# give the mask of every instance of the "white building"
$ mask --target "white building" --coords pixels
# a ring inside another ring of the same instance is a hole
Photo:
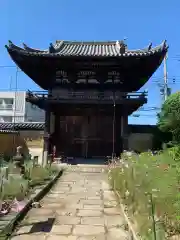
[[[44,122],[45,116],[45,115],[44,111],[35,106],[30,103],[26,102],[26,92],[24,91],[12,92],[14,91],[8,91],[6,92],[0,92],[0,122],[13,122],[17,123],[24,122]]]

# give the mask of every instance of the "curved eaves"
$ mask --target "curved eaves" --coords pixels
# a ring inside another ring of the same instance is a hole
[[[11,49],[15,51],[24,51],[26,50],[12,43],[13,42],[9,40],[8,43],[9,41],[9,45],[5,45],[5,46],[7,49]]]
[[[68,57],[74,56],[81,57],[79,56],[88,57],[93,57],[91,56],[98,57],[134,57],[149,56],[160,52],[167,51],[168,47],[165,40],[164,42],[159,45],[153,48],[152,49],[152,44],[149,45],[147,49],[130,50],[126,50],[124,53],[120,53],[120,49],[117,49],[117,45],[109,45],[105,46],[102,42],[102,45],[99,44],[99,46],[95,45],[85,44],[87,43],[79,44],[69,44],[71,43],[66,44],[65,42],[61,41],[61,42],[54,44],[56,45],[50,44],[49,50],[43,50],[33,49],[24,44],[24,49],[17,46],[10,42],[9,46],[6,46],[9,50],[14,51],[18,51],[23,54],[30,55],[42,56],[57,57],[70,56]]]
[[[19,54],[19,52],[13,51],[9,49],[7,49],[8,52],[10,56],[15,63],[19,68],[20,69],[37,84],[42,88],[44,89],[48,89],[48,82],[46,78],[48,78],[48,77],[47,73],[45,76],[44,73],[45,72],[38,71],[34,71],[37,67],[38,58],[36,57],[35,56],[30,59],[29,58],[27,55]],[[42,73],[44,76],[43,81],[42,80]]]
[[[127,50],[127,52],[132,53],[140,53],[138,54],[145,53],[155,53],[165,51],[167,51],[169,46],[166,44],[166,40],[164,40],[161,44],[156,46],[152,48],[152,43],[151,43],[146,47],[148,48],[141,49]]]
[[[24,49],[28,52],[36,52],[34,53],[40,52],[45,53],[43,52],[48,52],[48,50],[45,50],[35,49],[28,46],[24,43],[23,44]]]
[[[23,48],[20,47],[14,44],[10,41],[9,40],[9,44],[8,46],[6,45],[5,47],[10,49],[13,50],[21,51],[25,51],[29,53],[56,53],[61,50],[61,48],[63,45],[63,41],[59,42],[60,43],[53,44],[51,43],[49,47],[49,49],[44,50],[32,48],[27,45],[24,42],[23,44]]]
[[[160,65],[166,52],[168,48],[165,41],[163,43],[147,52],[134,52],[126,52],[126,55],[122,54],[121,56],[117,56],[118,58],[120,57],[124,63],[123,57],[130,57],[134,56],[142,60],[142,62],[138,68],[139,70],[136,68],[130,72],[128,70],[126,73],[125,79],[131,79],[131,82],[127,81],[124,86],[129,91],[136,91],[146,83]],[[10,42],[10,46],[6,46],[8,51],[10,55],[13,60],[18,66],[23,71],[40,86],[45,89],[49,88],[48,87],[49,81],[48,76],[44,75],[44,70],[43,73],[40,71],[34,71],[36,68],[39,61],[42,56],[46,63],[46,57],[60,57],[63,56],[57,53],[41,52],[29,52],[24,49],[18,47]],[[60,48],[63,48],[64,43],[61,44]],[[147,65],[149,68],[145,71]],[[132,80],[132,75],[134,76],[134,80]],[[143,82],[139,81],[144,78]],[[131,89],[128,88],[131,84]],[[30,55],[33,58],[29,58]],[[71,54],[67,56],[72,56]],[[136,77],[136,72],[138,74]],[[134,74],[132,73],[134,70]],[[143,60],[148,60],[146,61]]]

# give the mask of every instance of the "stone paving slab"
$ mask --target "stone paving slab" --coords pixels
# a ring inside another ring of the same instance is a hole
[[[41,202],[41,208],[37,209],[31,209],[26,217],[21,224],[19,228],[11,239],[16,240],[26,239],[51,240],[55,240],[59,239],[64,240],[117,240],[115,239],[127,240],[131,239],[126,229],[126,224],[120,210],[117,206],[116,198],[107,181],[107,177],[105,172],[103,166],[68,166],[66,171],[61,178],[47,196],[44,197]]]

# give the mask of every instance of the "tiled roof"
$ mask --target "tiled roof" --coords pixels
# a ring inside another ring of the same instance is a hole
[[[146,49],[134,50],[129,50],[127,49],[127,45],[122,41],[99,42],[87,42],[65,41],[58,41],[57,40],[55,44],[50,44],[49,49],[47,50],[42,50],[34,49],[29,47],[25,44],[23,44],[24,48],[21,48],[15,45],[10,41],[8,47],[6,44],[6,48],[10,51],[15,51],[25,55],[38,56],[60,57],[61,56],[80,56],[107,57],[117,57],[140,56],[147,56],[167,50],[168,46],[166,45],[166,41],[162,41],[164,42],[158,46],[154,48],[152,48],[152,44],[149,45]]]
[[[9,130],[0,130],[0,133],[17,133],[17,131]]]
[[[44,122],[25,122],[23,123],[0,123],[0,131],[5,130],[43,130],[44,128]]]
[[[0,123],[0,133],[10,133],[17,132],[19,130],[44,130],[44,122],[27,122],[25,123],[15,123],[17,124],[9,123]],[[136,125],[128,124],[129,132],[135,133],[139,133],[141,132],[145,133],[145,132],[152,133],[154,129],[157,129],[157,127],[152,125]],[[15,130],[17,131],[12,131]]]

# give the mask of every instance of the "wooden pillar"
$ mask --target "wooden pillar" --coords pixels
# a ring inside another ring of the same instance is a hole
[[[88,150],[88,118],[85,114],[85,116],[83,116],[83,121],[81,131],[82,147],[82,156],[86,158],[87,158]]]
[[[49,144],[48,151],[49,149],[49,154],[52,154],[53,150],[54,142],[54,137],[55,133],[54,135],[55,129],[55,116],[53,112],[50,112],[50,127],[49,131],[50,133]]]
[[[128,150],[128,115],[124,113],[121,117],[121,135],[122,143],[123,147],[122,150]]]
[[[54,125],[55,123],[54,128],[54,134],[53,138],[54,136],[53,142],[56,147],[57,155],[59,155],[59,153],[60,153],[62,149],[61,136],[61,127],[60,116],[61,115],[57,114],[56,113],[55,117],[54,121],[55,119]]]
[[[55,129],[55,115],[52,111],[50,114],[50,132],[51,134],[54,133]]]
[[[116,141],[115,148],[116,157],[119,157],[122,150],[121,135],[121,116],[116,116],[115,127],[116,127],[115,130]]]
[[[48,96],[46,101],[46,105],[45,120],[44,137],[44,141],[43,154],[43,158],[42,162],[43,166],[46,166],[48,162],[48,154],[49,146],[50,130],[50,107],[49,100],[51,93],[50,89],[48,92]]]

